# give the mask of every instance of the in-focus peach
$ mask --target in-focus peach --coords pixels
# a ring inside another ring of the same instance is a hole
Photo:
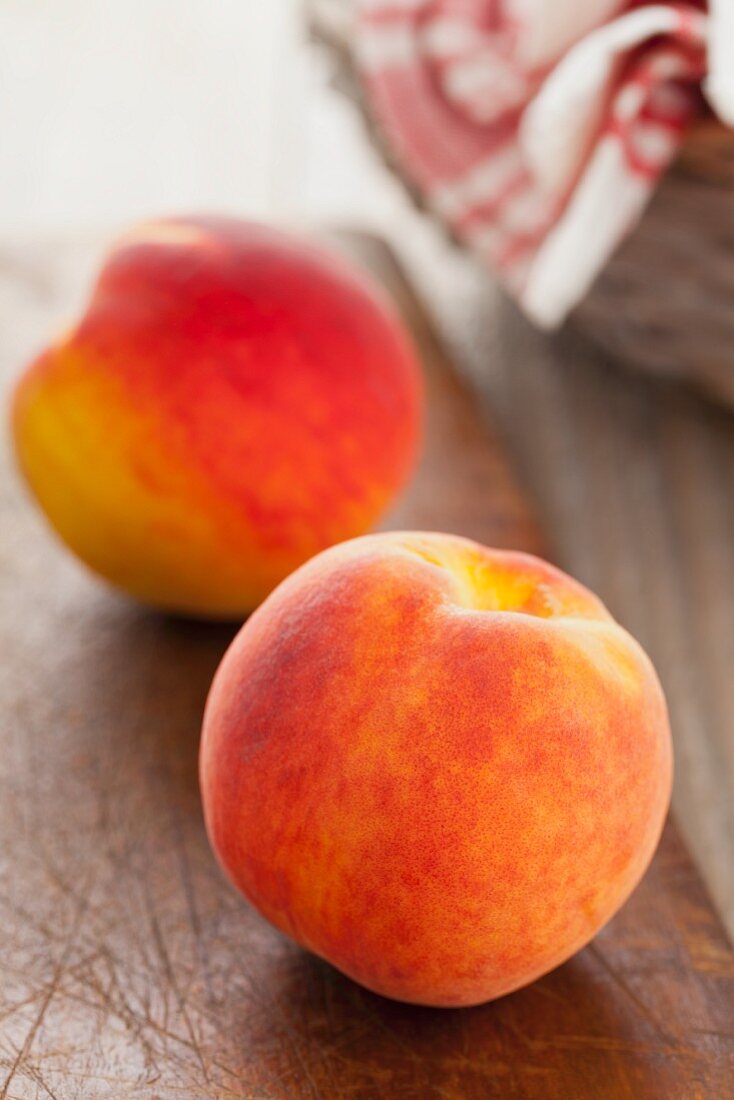
[[[407,479],[415,458],[420,426],[421,383],[407,335],[381,292],[349,263],[314,244],[268,228],[234,220],[192,218],[148,223],[121,240],[104,265],[85,317],[32,364],[19,383],[12,412],[19,463],[44,512],[64,541],[95,571],[142,600],[166,609],[214,617],[242,616],[298,565],[329,545],[369,530]]]
[[[490,550],[459,537],[400,532],[357,539],[322,553],[284,582],[245,624],[220,665],[206,707],[199,773],[209,835],[220,862],[238,888],[278,928],[373,991],[404,1001],[437,1006],[472,1005],[515,990],[560,964],[585,945],[626,900],[642,876],[658,843],[670,796],[672,761],[666,703],[649,658],[590,592],[557,569],[531,556]]]

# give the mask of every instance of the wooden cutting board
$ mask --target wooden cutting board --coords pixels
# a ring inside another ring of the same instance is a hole
[[[247,1098],[251,1100],[444,1100],[618,1098],[681,1100],[734,1098],[734,954],[672,822],[646,880],[612,924],[579,956],[530,988],[476,1010],[444,1011],[404,1007],[367,993],[272,931],[224,882],[208,849],[200,815],[196,763],[201,712],[211,677],[233,630],[161,617],[134,606],[97,583],[51,541],[15,478],[4,469],[0,505],[0,687],[3,717],[0,732],[0,1100]],[[389,524],[453,530],[491,544],[543,552],[542,536],[505,462],[502,447],[439,345],[428,317],[386,247],[371,238],[351,236],[341,244],[385,281],[413,329],[426,366],[430,406],[427,448],[419,478]],[[52,261],[36,254],[20,274],[0,265],[0,281],[23,277],[33,306],[14,322],[38,327],[29,339],[40,343],[65,294]]]

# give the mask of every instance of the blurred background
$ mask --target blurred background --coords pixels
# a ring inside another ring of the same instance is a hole
[[[338,89],[338,61],[307,33],[307,14],[299,0],[129,0],[124,4],[95,0],[6,0],[0,7],[0,310],[6,378],[11,377],[48,334],[49,312],[67,314],[80,299],[98,254],[118,226],[151,214],[212,210],[305,224],[340,223],[371,230],[389,238],[433,312],[440,335],[497,424],[540,511],[555,560],[599,592],[616,616],[645,644],[659,668],[670,700],[677,751],[676,805],[683,828],[722,912],[734,930],[734,613],[734,425],[730,411],[683,386],[622,367],[572,326],[553,338],[533,330],[473,258],[448,243],[438,226],[416,211],[399,181],[386,170],[349,98]],[[80,236],[98,243],[87,252],[75,249]],[[629,304],[622,305],[618,324],[629,321]],[[665,186],[655,204],[671,201]]]
[[[0,8],[0,95],[9,108],[0,121],[0,169],[4,183],[0,228],[4,234],[54,233],[125,222],[162,211],[212,209],[259,216],[333,216],[385,220],[396,209],[395,190],[384,184],[350,110],[329,87],[326,56],[306,47],[306,13],[299,0],[217,0],[162,0],[154,5],[138,0],[121,5],[95,0],[71,0],[61,6],[49,0],[10,0]]]

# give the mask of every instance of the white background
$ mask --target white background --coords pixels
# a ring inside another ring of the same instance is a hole
[[[186,209],[214,208],[234,212],[268,214],[291,205],[298,190],[304,73],[297,50],[298,0],[2,0],[0,7],[0,232],[45,231],[123,221],[147,214]]]

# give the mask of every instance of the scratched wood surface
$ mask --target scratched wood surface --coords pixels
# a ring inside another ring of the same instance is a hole
[[[734,954],[673,825],[669,825],[652,869],[633,899],[590,948],[530,989],[478,1009],[450,1012],[403,1007],[363,991],[268,928],[223,881],[208,850],[199,811],[196,758],[201,710],[212,673],[233,631],[148,614],[98,584],[52,542],[10,471],[5,452],[0,505],[0,689],[2,705],[0,736],[0,1100],[118,1100],[246,1098],[253,1100],[501,1100],[639,1098],[726,1100],[734,1095]],[[449,528],[498,545],[543,549],[536,522],[512,479],[496,438],[452,368],[402,274],[381,246],[363,238],[344,243],[385,280],[414,329],[427,367],[431,412],[427,451],[418,482],[393,518],[394,524]],[[54,324],[75,306],[98,246],[82,243],[7,250],[0,257],[0,359],[5,381]]]

